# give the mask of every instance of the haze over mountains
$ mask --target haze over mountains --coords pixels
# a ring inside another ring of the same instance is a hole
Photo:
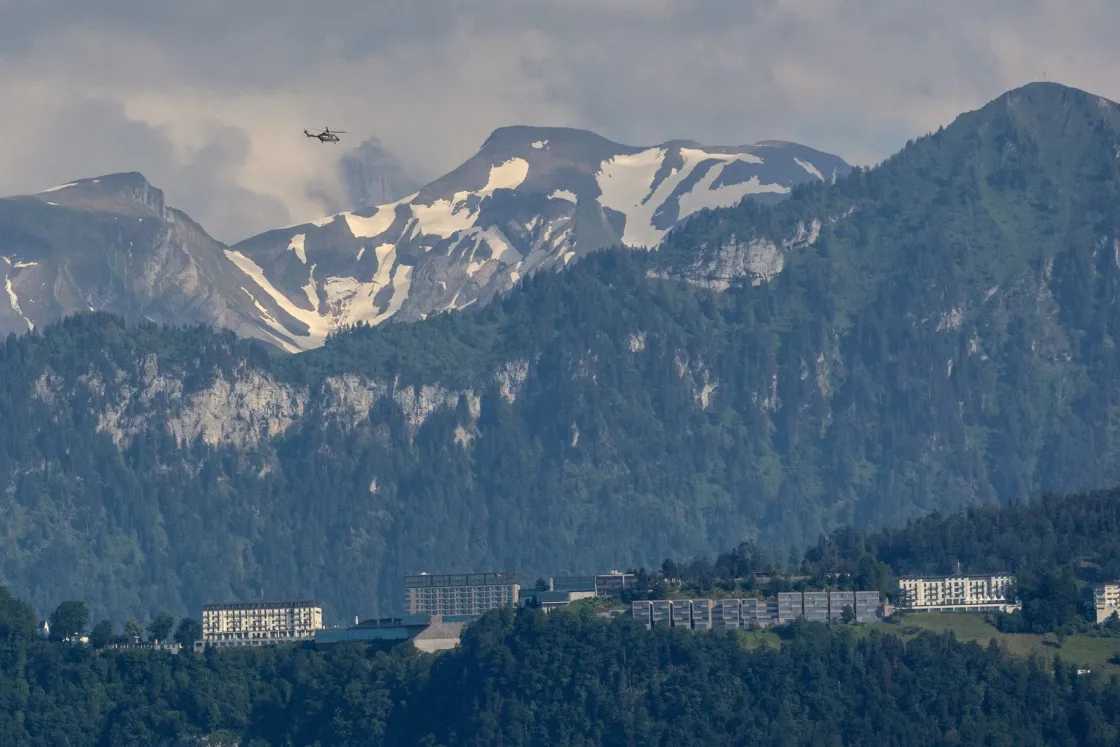
[[[367,141],[343,159],[342,172],[352,200],[363,207],[310,224],[274,230],[225,248],[183,213],[165,205],[162,192],[136,173],[86,178],[33,195],[0,200],[0,243],[6,293],[0,297],[0,333],[26,331],[74,313],[95,310],[119,314],[132,321],[211,324],[295,352],[320,346],[330,332],[356,324],[377,324],[394,317],[411,322],[435,313],[483,304],[539,269],[561,267],[593,250],[612,245],[653,248],[673,226],[701,209],[731,205],[745,197],[771,202],[783,198],[800,182],[832,180],[851,170],[841,159],[798,145],[773,142],[731,148],[674,142],[651,148],[624,147],[582,130],[513,127],[496,130],[474,157],[428,186],[379,206],[368,204],[415,186],[376,141]]]

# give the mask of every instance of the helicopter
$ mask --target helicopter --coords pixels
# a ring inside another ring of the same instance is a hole
[[[330,142],[335,143],[339,142],[338,134],[345,134],[345,131],[338,131],[340,130],[331,131],[328,126],[324,131],[317,134],[304,129],[304,134],[308,137],[316,138],[325,143]]]

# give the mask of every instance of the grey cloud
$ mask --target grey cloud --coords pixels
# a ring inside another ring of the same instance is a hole
[[[249,153],[249,137],[244,131],[230,127],[220,127],[211,134],[206,144],[184,160],[176,158],[172,142],[161,128],[128,119],[120,103],[101,99],[78,99],[61,109],[46,127],[36,134],[43,146],[23,153],[15,160],[14,174],[35,174],[34,183],[10,191],[30,192],[85,177],[115,172],[140,171],[156,186],[167,190],[174,198],[171,204],[203,222],[205,228],[219,239],[241,238],[247,227],[260,231],[283,224],[289,218],[288,211],[278,200],[255,194],[237,185],[236,173]]]
[[[555,0],[545,3],[505,0],[390,2],[386,0],[195,0],[183,4],[128,0],[0,0],[0,96],[9,111],[27,112],[25,130],[0,142],[0,189],[21,192],[52,179],[88,175],[83,169],[120,170],[137,167],[215,233],[238,238],[285,213],[300,221],[328,208],[339,197],[332,170],[342,147],[318,147],[300,140],[302,127],[329,125],[349,131],[352,144],[376,134],[421,178],[433,178],[471,154],[495,127],[511,124],[546,124],[588,127],[622,143],[649,144],[680,136],[710,143],[738,143],[770,138],[797,140],[863,164],[878,161],[905,142],[1012,88],[1043,76],[1120,99],[1120,60],[1110,37],[1120,25],[1120,4],[1110,0],[989,0],[862,0]],[[117,125],[82,128],[64,148],[49,133],[83,95],[121,104]]]

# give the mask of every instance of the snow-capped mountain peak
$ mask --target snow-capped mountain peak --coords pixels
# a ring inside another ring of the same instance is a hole
[[[768,142],[751,146],[711,147],[680,139],[649,147],[626,146],[578,129],[515,126],[496,129],[474,156],[449,173],[398,200],[268,232],[228,247],[212,238],[184,213],[166,205],[163,193],[135,171],[76,180],[34,194],[0,199],[0,334],[28,331],[79,311],[110,311],[131,319],[181,324],[206,323],[265,340],[292,353],[318,347],[332,331],[360,323],[379,324],[389,319],[411,321],[484,303],[541,268],[560,268],[596,249],[619,245],[653,250],[677,223],[703,209],[734,204],[745,197],[765,201],[781,200],[797,182],[832,178],[850,169],[841,159],[796,144]],[[385,159],[372,141],[356,163],[356,186],[372,189]]]
[[[681,139],[646,148],[620,145],[587,131],[568,128],[513,126],[495,130],[476,154],[454,170],[400,200],[368,210],[339,213],[314,222],[273,231],[242,241],[226,252],[228,257],[270,295],[272,301],[307,328],[303,335],[274,319],[271,323],[300,350],[318,346],[330,331],[357,323],[378,324],[390,318],[409,321],[486,302],[540,268],[559,268],[591,251],[613,245],[653,249],[677,223],[703,209],[730,206],[747,197],[769,202],[784,198],[801,181],[833,179],[851,168],[837,157],[796,144],[772,141],[749,146],[711,147]]]

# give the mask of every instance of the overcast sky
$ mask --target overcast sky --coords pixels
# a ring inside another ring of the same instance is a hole
[[[336,192],[333,165],[343,146],[322,146],[301,136],[304,126],[346,129],[351,144],[374,134],[420,179],[435,178],[471,155],[495,127],[513,124],[563,125],[590,128],[609,138],[639,146],[681,137],[711,144],[739,144],[774,138],[797,141],[866,165],[879,161],[901,145],[1016,86],[1045,78],[1120,100],[1120,55],[1113,37],[1120,26],[1120,3],[1115,0],[482,0],[192,0],[172,3],[149,0],[0,0],[0,99],[6,116],[0,146],[0,194],[28,193],[84,176],[138,169],[216,236],[229,241],[324,213],[313,195]]]

